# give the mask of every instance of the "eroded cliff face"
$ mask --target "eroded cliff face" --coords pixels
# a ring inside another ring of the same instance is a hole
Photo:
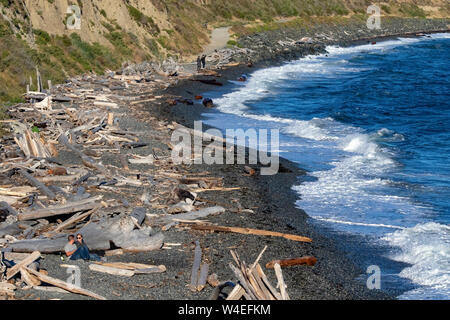
[[[231,24],[264,21],[285,17],[306,16],[332,16],[341,15],[346,16],[356,13],[364,13],[369,5],[375,3],[382,9],[382,14],[412,16],[444,17],[448,15],[449,5],[448,0],[401,0],[380,2],[365,0],[274,0],[270,1],[258,0],[185,0],[179,1],[169,0],[13,0],[14,4],[7,14],[12,19],[18,19],[13,15],[19,5],[25,6],[33,29],[42,30],[51,35],[68,36],[73,33],[79,34],[82,41],[100,44],[111,48],[115,45],[114,40],[121,34],[128,34],[131,39],[131,47],[135,46],[152,56],[178,55],[185,58],[199,52],[208,41],[209,30],[205,27],[205,23]],[[70,24],[73,14],[68,14],[68,8],[75,5],[80,8],[81,29],[71,29]],[[11,0],[1,0],[6,3]]]
[[[47,0],[24,0],[30,14],[31,21],[33,28],[45,31],[50,34],[59,36],[68,35],[74,32],[80,35],[82,40],[91,43],[97,42],[108,47],[112,45],[108,36],[111,32],[118,31],[125,33],[133,34],[142,45],[151,53],[153,48],[149,48],[145,43],[150,39],[157,39],[161,36],[170,36],[170,31],[173,27],[169,20],[166,12],[155,7],[151,1],[141,0],[134,1],[114,0],[99,0],[81,1],[55,0],[51,1]],[[72,9],[74,5],[80,7],[80,25],[81,29],[74,29],[70,28],[78,18],[76,16],[76,8]],[[163,49],[160,45],[158,49]],[[206,36],[203,40],[207,40]]]

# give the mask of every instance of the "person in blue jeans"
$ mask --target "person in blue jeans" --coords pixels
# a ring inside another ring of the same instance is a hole
[[[90,254],[89,249],[85,243],[84,244],[83,238],[81,234],[77,234],[77,239],[72,235],[68,235],[68,242],[65,246],[64,249],[67,256],[70,257],[70,260],[79,260],[77,259],[90,260],[100,261],[102,260],[98,255],[94,254]]]
[[[75,243],[78,249],[80,249],[84,256],[86,253],[89,257],[89,260],[101,261],[103,259],[99,257],[99,256],[95,254],[91,254],[89,251],[89,249],[85,243],[83,239],[83,237],[79,232],[76,236],[76,241]]]

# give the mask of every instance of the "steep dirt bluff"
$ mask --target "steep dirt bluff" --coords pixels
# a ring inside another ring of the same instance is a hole
[[[217,27],[228,27],[233,38],[227,45],[239,45],[236,41],[240,35],[293,25],[305,28],[310,24],[326,22],[342,23],[354,16],[367,17],[367,7],[375,2],[368,0],[166,0],[0,0],[0,88],[0,102],[13,100],[20,96],[38,66],[44,78],[59,82],[71,75],[92,71],[101,73],[106,69],[117,69],[124,61],[161,60],[171,57],[177,60],[190,60],[207,46],[212,30]],[[426,18],[449,17],[450,5],[447,0],[394,0],[374,3],[380,7],[383,15]],[[79,9],[79,19],[76,10],[68,11],[70,7]],[[73,28],[79,20],[81,28]]]

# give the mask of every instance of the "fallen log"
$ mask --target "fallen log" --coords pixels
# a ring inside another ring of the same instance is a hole
[[[100,205],[96,201],[100,200],[103,196],[97,196],[78,201],[70,202],[62,205],[58,205],[36,210],[18,214],[18,221],[31,220],[38,219],[48,217],[65,214],[68,214],[80,211],[92,210]]]
[[[168,208],[167,211],[170,214],[177,214],[183,212],[191,212],[192,209],[194,209],[194,206],[191,204],[184,201],[180,201],[180,202]]]
[[[48,197],[48,199],[52,200],[56,199],[56,195],[42,183],[32,176],[25,170],[20,168],[19,173],[33,185],[37,188],[44,194]]]
[[[6,280],[10,279],[19,272],[22,267],[26,267],[32,263],[36,260],[41,256],[40,252],[36,251],[34,251],[34,252],[18,263],[11,268],[7,270],[6,276]]]
[[[191,291],[196,291],[197,289],[198,279],[202,253],[199,241],[197,239],[196,244],[196,246],[194,252],[194,262],[192,267],[191,276],[191,280],[190,287]]]
[[[207,279],[208,284],[212,286],[212,287],[216,287],[219,286],[220,283],[218,278],[217,274],[213,273],[214,274],[209,275]]]
[[[148,230],[134,230],[135,224],[130,216],[120,216],[112,219],[108,218],[101,219],[97,222],[88,223],[79,230],[77,232],[82,234],[85,241],[90,250],[110,250],[113,243],[117,248],[121,248],[123,252],[142,252],[160,249],[163,245],[164,235],[160,233],[150,236]],[[67,235],[61,234],[56,237],[49,239],[43,239],[21,240],[8,244],[8,248],[15,252],[31,252],[37,250],[43,253],[48,253],[63,252],[65,244],[67,243]]]
[[[95,271],[109,274],[114,275],[131,277],[136,273],[133,270],[121,269],[103,265],[95,264],[90,264],[88,269]]]
[[[244,289],[241,285],[237,284],[233,289],[228,296],[226,300],[232,300],[230,301],[236,300],[240,300],[243,295],[244,295],[245,291]]]
[[[56,233],[73,224],[84,219],[90,215],[96,212],[100,207],[100,205],[97,205],[97,206],[87,212],[80,214],[75,215],[68,219],[64,222],[58,225],[53,231],[55,233]]]
[[[208,274],[209,268],[209,264],[205,263],[203,263],[200,268],[200,274],[198,279],[197,290],[197,291],[201,291],[206,285]]]
[[[265,236],[269,236],[280,237],[291,240],[295,241],[304,242],[313,242],[310,238],[305,237],[296,235],[283,233],[264,230],[246,228],[236,227],[217,226],[207,225],[203,225],[195,224],[190,226],[190,228],[196,230],[201,230],[219,232],[227,232],[243,234]]]
[[[17,215],[17,213],[15,209],[10,206],[7,202],[3,201],[1,202],[0,203],[0,214],[1,216],[3,211],[4,212],[6,213],[6,216],[11,215]]]
[[[263,271],[260,265],[261,264],[257,264],[255,268],[256,271],[259,277],[270,292],[276,300],[282,300],[280,293],[279,294],[273,286],[272,286],[267,277]]]
[[[25,268],[27,271],[35,276],[41,281],[55,286],[71,292],[79,294],[84,295],[97,299],[102,300],[107,300],[104,297],[85,289],[83,289],[72,284],[66,282],[43,274],[31,269],[27,268]]]
[[[145,219],[147,213],[147,209],[143,207],[138,207],[134,209],[130,215],[131,218],[134,219],[137,224],[137,225],[141,225]]]
[[[216,206],[212,207],[206,208],[196,211],[193,211],[175,215],[166,216],[162,217],[163,221],[163,222],[167,223],[172,222],[176,220],[195,220],[206,217],[210,215],[213,215],[225,212],[225,208],[224,208],[220,206]]]
[[[100,265],[114,268],[119,269],[131,270],[135,272],[135,274],[154,273],[161,273],[166,271],[166,267],[163,265],[155,266],[157,265],[150,265],[128,262],[130,263],[120,262],[95,262],[95,264],[99,264]]]
[[[108,170],[103,166],[97,163],[91,158],[86,155],[81,151],[77,149],[74,145],[70,144],[65,134],[61,134],[58,139],[58,142],[62,144],[67,148],[77,154],[81,159],[83,163],[86,167],[94,169],[107,176],[110,174]]]
[[[33,187],[27,186],[22,186],[22,187],[2,188],[0,186],[0,195],[9,196],[20,197],[24,197],[33,192],[37,190]]]
[[[196,81],[206,84],[219,86],[223,86],[223,83],[219,82],[215,79],[193,79],[193,81]]]
[[[58,287],[44,286],[34,286],[33,289],[46,292],[64,293],[65,293],[67,294],[72,292],[65,290]]]
[[[23,230],[20,228],[19,227],[17,223],[14,223],[2,228],[0,228],[0,238],[4,237],[6,235],[14,236],[15,235],[22,233]]]
[[[42,285],[41,284],[41,281],[33,275],[30,274],[24,267],[20,268],[21,278],[26,284],[33,287]]]
[[[0,282],[0,293],[9,294],[14,294],[14,291],[17,289],[16,286],[7,282]]]
[[[115,250],[111,250],[105,251],[105,256],[112,256],[117,255],[121,255],[125,252],[121,249],[113,249]]]
[[[275,264],[279,264],[281,268],[282,267],[293,266],[300,265],[304,265],[313,266],[316,264],[317,260],[315,257],[311,256],[306,256],[304,257],[291,259],[279,260],[273,260],[269,262],[266,264],[266,268],[271,269],[273,269]]]
[[[286,290],[287,287],[284,281],[280,265],[276,263],[274,264],[274,268],[278,282],[278,286],[280,289],[282,300],[290,300],[289,296]]]

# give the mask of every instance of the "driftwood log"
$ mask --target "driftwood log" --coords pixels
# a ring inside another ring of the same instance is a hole
[[[112,219],[104,218],[96,222],[91,222],[76,232],[82,234],[85,241],[90,250],[107,250],[111,249],[111,243],[127,252],[135,252],[156,250],[161,248],[163,244],[164,236],[160,233],[150,236],[148,230],[144,229],[140,230],[135,228],[135,223],[130,216],[119,216]],[[53,238],[47,239],[42,239],[20,240],[7,245],[15,252],[28,252],[39,251],[43,253],[48,253],[63,252],[65,244],[67,243],[67,234],[59,234]]]
[[[66,282],[43,274],[31,269],[27,268],[25,268],[28,272],[35,276],[41,281],[55,286],[60,288],[71,292],[74,293],[85,295],[96,299],[102,300],[106,300],[107,299],[86,289],[83,289],[72,284]]]
[[[41,182],[39,181],[28,173],[26,170],[20,168],[19,173],[33,185],[37,188],[45,195],[51,200],[54,200],[56,197],[55,193],[54,193],[47,187]]]
[[[201,230],[219,232],[228,232],[244,234],[252,235],[267,236],[282,237],[290,240],[302,242],[313,242],[310,238],[305,237],[296,235],[283,233],[264,230],[246,228],[236,227],[216,226],[210,225],[206,225],[194,224],[189,227],[195,230]]]
[[[315,257],[311,256],[306,256],[304,257],[291,259],[279,260],[273,260],[269,262],[266,264],[266,268],[270,269],[274,269],[275,264],[279,264],[281,266],[279,267],[284,267],[300,265],[304,265],[313,266],[316,264],[317,260]]]
[[[32,211],[22,213],[18,214],[18,219],[19,221],[39,219],[58,215],[74,213],[80,211],[92,210],[99,205],[96,201],[99,201],[103,196],[97,196],[86,199],[78,201],[70,202],[62,205],[58,205]]]

